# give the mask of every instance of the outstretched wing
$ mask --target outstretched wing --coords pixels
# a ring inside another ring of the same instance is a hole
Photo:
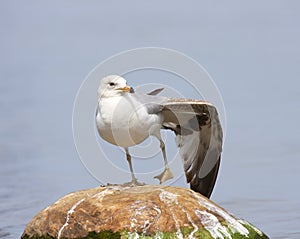
[[[213,105],[205,101],[181,99],[169,99],[164,105],[162,112],[164,117],[163,128],[170,129],[175,132],[177,145],[180,149],[180,154],[184,162],[184,169],[187,181],[192,189],[209,198],[215,184],[220,164],[222,145],[222,130],[217,111]]]

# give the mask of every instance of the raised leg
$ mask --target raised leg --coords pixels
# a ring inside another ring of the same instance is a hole
[[[160,147],[163,155],[164,163],[166,168],[170,168],[169,167],[166,155],[165,146],[165,145],[162,139],[160,139]]]
[[[160,142],[160,146],[163,156],[165,167],[164,171],[160,174],[154,177],[155,178],[159,180],[161,184],[166,181],[173,178],[173,175],[169,168],[168,162],[167,160],[165,148],[165,145],[159,134],[159,137],[156,138],[158,138]]]

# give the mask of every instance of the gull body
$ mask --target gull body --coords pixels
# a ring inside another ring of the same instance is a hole
[[[176,139],[177,145],[180,149],[180,154],[184,161],[184,168],[187,180],[190,184],[192,189],[201,193],[209,198],[215,183],[220,163],[220,157],[222,145],[222,131],[216,110],[212,105],[204,101],[200,101],[181,99],[173,99],[155,95],[162,90],[158,89],[148,94],[141,94],[135,93],[131,87],[127,86],[126,80],[122,77],[115,75],[110,75],[102,79],[98,91],[98,106],[96,114],[96,123],[99,134],[103,139],[110,143],[124,148],[131,173],[132,181],[128,184],[137,185],[138,183],[133,171],[130,153],[128,148],[142,142],[150,136],[154,136],[159,140],[165,167],[162,173],[154,177],[162,183],[174,177],[169,168],[165,150],[165,145],[161,137],[160,130],[165,129],[172,130],[176,135]]]
[[[98,108],[96,116],[96,123],[99,134],[102,138],[110,143],[124,148],[126,153],[127,160],[129,164],[132,177],[130,184],[139,184],[134,174],[130,155],[128,147],[136,145],[142,142],[150,136],[155,136],[160,142],[165,164],[165,170],[160,174],[155,177],[160,180],[161,183],[174,177],[169,168],[166,156],[164,142],[162,141],[160,131],[163,119],[161,112],[149,112],[149,108],[146,107],[147,105],[137,100],[134,94],[129,93],[133,89],[127,85],[125,79],[119,76],[111,75],[102,79],[98,92]],[[152,98],[152,96],[148,96],[148,105],[152,103],[153,104],[151,100],[157,100],[157,98]]]
[[[101,137],[110,143],[116,145],[127,148],[139,144],[149,137],[149,135],[160,135],[160,131],[162,120],[162,114],[148,114],[146,107],[135,99],[131,94],[124,94],[124,92],[120,92],[121,96],[116,96],[105,98],[100,98],[99,103],[99,110],[96,119],[99,133]]]

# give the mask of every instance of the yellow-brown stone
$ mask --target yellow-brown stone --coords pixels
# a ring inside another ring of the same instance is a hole
[[[88,238],[109,238],[108,236],[102,237],[96,237],[103,232],[108,232],[116,238],[149,238],[153,237],[162,238],[167,234],[172,238],[201,238],[205,235],[205,238],[216,238],[221,235],[224,238],[246,238],[256,232],[257,234],[255,238],[267,238],[258,230],[246,222],[236,218],[208,199],[189,189],[176,187],[158,186],[145,185],[145,186],[128,187],[124,186],[110,186],[93,188],[72,193],[62,198],[52,205],[38,213],[27,226],[21,238],[87,238],[92,232],[95,237]]]

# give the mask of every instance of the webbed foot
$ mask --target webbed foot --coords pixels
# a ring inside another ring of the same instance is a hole
[[[122,184],[122,186],[127,186],[131,187],[138,186],[142,186],[146,184],[141,182],[140,182],[135,178],[133,179],[129,182]]]
[[[165,168],[165,170],[160,174],[154,177],[155,178],[159,180],[160,181],[160,185],[161,184],[166,181],[172,179],[174,177],[172,173],[169,168]]]

